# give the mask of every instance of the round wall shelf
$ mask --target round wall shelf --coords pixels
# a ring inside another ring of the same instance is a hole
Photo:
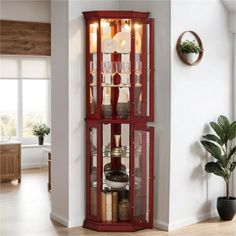
[[[196,33],[193,31],[185,31],[179,36],[176,47],[178,55],[182,62],[186,64],[186,65],[193,66],[199,64],[199,63],[202,59],[203,55],[203,51],[199,52],[198,55],[197,59],[192,63],[187,60],[185,53],[182,52],[181,48],[180,44],[181,46],[182,39],[185,34],[188,33],[192,34],[195,38],[199,46],[199,47],[203,49],[203,45],[201,40],[197,33]]]

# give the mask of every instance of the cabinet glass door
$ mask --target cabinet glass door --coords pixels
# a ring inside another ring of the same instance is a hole
[[[87,175],[87,194],[86,213],[88,217],[88,218],[95,219],[97,218],[98,214],[99,205],[98,204],[99,200],[99,196],[98,192],[101,187],[100,181],[97,181],[100,179],[99,174],[100,163],[101,153],[101,143],[100,139],[101,131],[100,125],[92,124],[87,124],[86,136],[87,140],[87,144],[88,144],[86,148],[87,156],[86,163],[87,161],[86,177]]]
[[[132,31],[134,44],[133,51],[133,78],[133,113],[133,117],[140,119],[144,119],[148,121],[154,121],[154,19],[149,20],[144,22],[134,22]]]
[[[133,190],[132,194],[133,212],[132,211],[134,223],[140,226],[152,227],[153,215],[153,179],[154,151],[154,128],[150,127],[142,126],[138,126],[134,125],[136,126],[132,130],[133,141],[132,151],[134,154],[134,158],[132,162],[132,168],[133,172],[132,177],[132,184]]]
[[[86,90],[87,98],[86,96],[87,103],[87,109],[86,113],[88,118],[99,118],[100,110],[99,106],[100,102],[100,85],[99,87],[100,81],[100,32],[99,21],[92,21],[92,20],[87,22],[86,35],[86,58],[87,56],[86,63],[86,69],[87,91]]]

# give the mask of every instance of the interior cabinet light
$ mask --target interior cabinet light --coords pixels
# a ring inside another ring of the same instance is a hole
[[[136,23],[134,25],[134,29],[136,29],[137,30],[141,28],[141,25]]]
[[[130,27],[126,22],[123,27],[125,31],[130,31]]]
[[[94,23],[90,25],[92,26],[90,27],[98,28],[98,23]]]
[[[110,25],[110,23],[106,21],[102,21],[101,24],[102,29],[104,27],[109,27]]]

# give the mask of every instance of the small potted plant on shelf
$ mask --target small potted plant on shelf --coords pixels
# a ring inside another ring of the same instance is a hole
[[[39,125],[34,125],[33,128],[32,133],[33,131],[33,135],[37,136],[38,138],[39,145],[43,145],[44,141],[44,136],[50,134],[50,128],[45,124],[37,124]]]
[[[194,63],[196,60],[200,52],[204,51],[203,50],[195,41],[196,40],[189,41],[191,40],[186,40],[182,42],[181,42],[180,46],[181,50],[184,55],[186,59],[189,63]]]
[[[216,159],[216,161],[212,161],[208,162],[205,166],[205,172],[212,173],[223,178],[225,182],[226,186],[226,196],[218,197],[217,202],[217,209],[220,216],[222,220],[232,220],[235,214],[236,208],[236,198],[229,195],[229,187],[230,179],[234,170],[236,166],[235,156],[236,152],[235,138],[236,136],[236,121],[230,123],[226,117],[221,115],[218,119],[218,123],[210,122],[210,126],[212,127],[216,134],[216,135],[212,134],[208,134],[203,136],[203,140],[201,142],[205,149],[210,153],[212,157]]]

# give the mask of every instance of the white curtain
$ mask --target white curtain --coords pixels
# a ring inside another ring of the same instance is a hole
[[[50,61],[49,57],[40,57],[8,56],[1,56],[0,59],[0,79],[50,79]]]

